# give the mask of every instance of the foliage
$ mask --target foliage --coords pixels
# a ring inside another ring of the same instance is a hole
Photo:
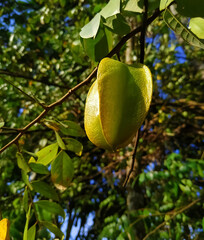
[[[0,94],[2,101],[0,108],[0,147],[4,147],[15,138],[12,144],[1,152],[0,167],[0,209],[1,217],[10,220],[10,236],[14,239],[53,239],[53,234],[57,238],[71,239],[71,235],[76,239],[183,239],[202,239],[204,227],[203,185],[204,171],[202,147],[203,143],[203,105],[202,101],[204,72],[203,31],[202,23],[204,10],[201,0],[190,1],[152,0],[104,1],[48,0],[36,0],[18,1],[8,0],[0,3]],[[151,70],[154,82],[153,98],[149,113],[141,128],[134,169],[126,189],[122,187],[131,164],[133,143],[115,153],[108,152],[93,146],[86,137],[83,128],[84,105],[90,82],[95,75],[96,70],[82,83],[102,58],[106,56],[118,58],[123,62],[134,63],[142,56],[142,38],[139,31],[146,35],[144,62]],[[73,231],[74,226],[78,226],[76,235]],[[69,97],[61,99],[68,91]],[[90,226],[90,218],[94,219]]]

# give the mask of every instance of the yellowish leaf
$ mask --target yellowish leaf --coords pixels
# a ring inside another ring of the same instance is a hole
[[[0,240],[10,240],[9,231],[10,224],[9,220],[5,218],[6,219],[2,219],[0,222]]]

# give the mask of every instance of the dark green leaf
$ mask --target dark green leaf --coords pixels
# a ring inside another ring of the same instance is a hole
[[[166,9],[164,15],[164,20],[169,27],[173,30],[175,31],[175,33],[182,37],[184,40],[190,44],[204,49],[204,43],[199,39],[198,39],[196,35],[195,35],[180,22],[168,9]]]
[[[177,9],[180,14],[184,16],[191,17],[204,17],[204,7],[203,0],[176,0],[177,4]]]
[[[78,156],[81,156],[83,149],[83,145],[78,141],[72,138],[65,138],[64,141],[66,145],[66,149],[69,151],[75,152]]]
[[[64,235],[62,232],[57,226],[52,223],[44,221],[39,222],[43,225],[53,233],[54,233],[56,237],[60,237],[62,240]]]
[[[121,14],[117,14],[117,15],[112,16],[106,19],[106,22],[103,24],[108,27],[108,29],[114,33],[118,34],[118,35],[122,36],[130,32],[130,27],[123,16]]]
[[[56,200],[57,201],[59,200],[58,196],[56,192],[51,186],[46,183],[42,181],[33,181],[32,184],[33,187],[36,192],[38,192],[44,196],[50,199]]]
[[[82,137],[85,136],[84,130],[79,126],[80,125],[72,121],[66,120],[67,121],[60,122],[60,131],[64,134],[70,136],[78,137]]]
[[[112,48],[112,43],[111,38],[112,40],[112,35],[110,31],[108,29],[104,28],[101,27],[95,39],[82,39],[82,43],[87,55],[93,60],[93,61],[98,62],[107,55]]]
[[[74,174],[74,170],[72,161],[70,157],[63,151],[61,151],[58,155],[56,159],[52,162],[51,169],[51,176],[52,180],[57,188],[62,189],[66,189],[70,184],[72,180]]]
[[[49,174],[50,173],[45,165],[38,163],[31,162],[29,165],[32,171],[33,171],[40,174]]]
[[[42,200],[38,201],[34,203],[35,205],[36,206],[37,206],[45,210],[54,214],[56,214],[62,216],[65,220],[65,213],[62,207],[58,204],[57,203],[46,200]]]
[[[60,0],[60,3],[61,7],[65,7],[66,3],[66,0]]]

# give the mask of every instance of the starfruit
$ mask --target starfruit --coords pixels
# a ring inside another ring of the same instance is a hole
[[[109,58],[103,58],[99,65],[96,80],[91,87],[88,93],[85,106],[85,119],[84,117],[85,130],[90,141],[100,148],[108,149],[114,151],[129,144],[142,124],[148,112],[152,97],[152,78],[151,73],[148,67],[139,63],[132,66],[123,63]]]

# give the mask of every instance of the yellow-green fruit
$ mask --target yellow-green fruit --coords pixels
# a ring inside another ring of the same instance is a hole
[[[85,108],[85,130],[90,141],[100,148],[115,150],[118,148],[126,146],[132,139],[144,120],[149,109],[152,96],[152,80],[151,73],[147,66],[141,64],[137,64],[133,67],[109,58],[104,58],[100,63],[98,68],[97,79],[90,88],[87,98]]]

